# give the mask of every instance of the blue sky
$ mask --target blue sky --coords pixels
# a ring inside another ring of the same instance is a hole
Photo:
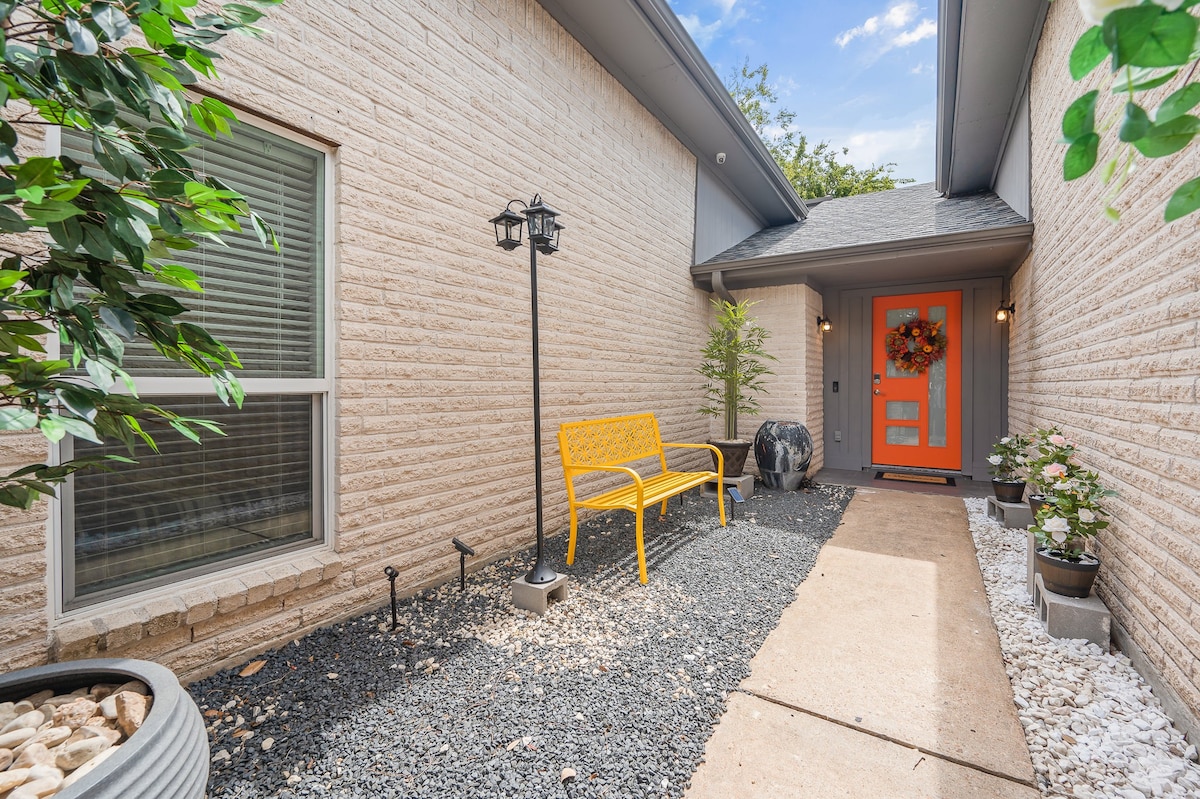
[[[668,1],[719,76],[724,80],[748,58],[751,68],[766,63],[781,105],[796,113],[795,126],[813,142],[823,140],[850,149],[848,160],[859,167],[895,161],[894,176],[933,181],[936,75],[936,2],[928,0],[677,0]]]

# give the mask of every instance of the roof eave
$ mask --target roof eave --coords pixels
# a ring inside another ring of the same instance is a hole
[[[712,291],[715,274],[726,289],[744,289],[804,283],[820,290],[899,281],[906,282],[1001,274],[1010,276],[1029,253],[1034,226],[1031,222],[996,228],[864,244],[847,247],[721,262],[709,262],[691,267],[693,282],[698,288]]]

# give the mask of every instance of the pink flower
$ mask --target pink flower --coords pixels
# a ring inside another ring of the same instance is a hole
[[[1042,473],[1045,478],[1050,479],[1054,479],[1066,477],[1068,470],[1065,465],[1058,463],[1052,463],[1043,468]]]
[[[1061,435],[1055,434],[1048,437],[1048,442],[1056,446],[1066,446],[1068,442],[1066,438]]]

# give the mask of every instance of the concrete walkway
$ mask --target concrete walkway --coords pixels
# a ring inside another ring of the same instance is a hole
[[[741,686],[744,693],[733,694],[686,795],[690,799],[839,797],[1036,799],[1040,795],[1005,673],[961,499],[916,493],[858,489],[834,537],[823,548],[816,565],[751,664],[752,673]]]

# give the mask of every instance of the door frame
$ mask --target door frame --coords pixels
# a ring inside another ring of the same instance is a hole
[[[900,282],[825,291],[823,297],[825,313],[833,319],[834,329],[823,336],[823,384],[825,467],[835,469],[864,470],[871,469],[871,310],[874,297],[882,296],[962,290],[962,406],[961,469],[957,474],[975,479],[987,479],[987,455],[996,439],[1007,433],[1009,324],[994,323],[995,308],[1006,299],[1007,280],[997,277],[941,281],[924,283]],[[832,392],[835,381],[839,392]]]

